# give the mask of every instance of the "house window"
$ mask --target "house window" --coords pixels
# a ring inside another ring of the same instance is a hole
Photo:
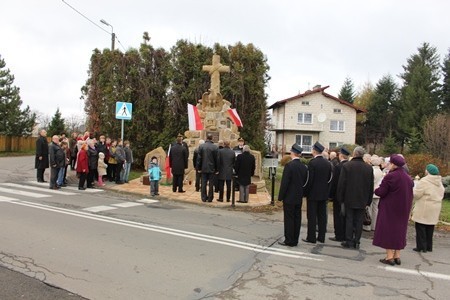
[[[296,135],[296,143],[301,147],[302,147],[304,152],[311,152],[312,150],[312,136],[310,135]]]
[[[308,101],[302,101],[302,105],[307,106],[311,105],[310,104],[310,102]]]
[[[343,142],[329,142],[329,149],[335,149],[343,146]]]
[[[343,132],[345,131],[345,121],[335,120],[331,120],[330,123],[330,131],[334,131]]]
[[[335,108],[334,111],[334,113],[342,113],[341,109],[339,109]]]
[[[312,114],[310,113],[298,113],[298,123],[301,124],[312,124]]]

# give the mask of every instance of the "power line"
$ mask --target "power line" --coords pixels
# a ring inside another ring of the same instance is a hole
[[[76,12],[91,23],[95,26],[101,30],[105,32],[109,35],[111,35],[112,34],[105,29],[99,25],[82,13],[68,3],[64,0],[61,1],[68,6],[73,10]],[[121,46],[124,51],[126,51],[125,48],[120,41],[117,36],[117,34],[115,34],[115,38]]]

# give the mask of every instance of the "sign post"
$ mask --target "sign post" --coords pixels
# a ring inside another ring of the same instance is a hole
[[[124,120],[131,120],[132,118],[132,103],[124,102],[116,102],[116,119],[122,120],[121,121],[121,139],[123,142],[124,134]]]
[[[263,168],[269,168],[269,179],[271,179],[271,205],[275,205],[274,199],[275,185],[276,171],[278,164],[278,158],[273,158],[270,156],[266,156],[263,161]]]

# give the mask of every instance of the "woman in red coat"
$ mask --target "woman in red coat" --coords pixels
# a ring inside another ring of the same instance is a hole
[[[87,149],[87,145],[85,142],[81,147],[80,151],[78,154],[76,171],[79,176],[79,182],[78,189],[81,190],[85,190],[85,189],[84,185],[86,180],[89,169],[88,162]]]
[[[405,162],[404,158],[399,155],[392,155],[390,159],[391,168],[389,172],[383,179],[379,187],[375,190],[375,194],[380,197],[379,206],[379,213],[377,218],[374,236],[373,245],[386,249],[386,257],[379,261],[389,265],[401,265],[400,254],[400,250],[405,248],[406,244],[406,235],[413,197],[413,182],[411,178],[404,168]]]

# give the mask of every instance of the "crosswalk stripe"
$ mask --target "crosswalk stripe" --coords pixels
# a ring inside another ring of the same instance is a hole
[[[31,190],[38,191],[42,191],[46,193],[56,194],[63,195],[68,195],[66,196],[73,195],[77,195],[77,193],[70,192],[66,192],[61,190],[47,190],[43,191],[43,188],[34,186],[23,185],[12,183],[2,183],[1,185],[12,187],[14,187]]]
[[[122,202],[124,203],[111,204],[111,206],[125,208],[139,206],[145,205],[141,203],[131,202]]]
[[[96,206],[94,207],[84,208],[83,210],[91,212],[99,212],[104,211],[117,209],[117,207],[107,206]]]
[[[30,192],[23,191],[7,188],[0,187],[0,192],[4,192],[5,193],[18,195],[30,197],[35,198],[41,198],[50,197],[50,195],[41,194]]]
[[[160,202],[157,200],[144,198],[144,199],[137,200],[136,202],[150,204]]]
[[[47,186],[48,188],[49,184],[48,183],[44,183],[33,181],[28,181],[27,183],[37,186]],[[86,193],[94,193],[103,192],[103,190],[101,189],[87,189],[81,192]],[[74,187],[69,186],[62,188],[65,190],[79,191],[78,188],[79,187]]]
[[[5,196],[1,196],[0,194],[0,202],[3,201],[17,201],[18,199],[13,198]]]

